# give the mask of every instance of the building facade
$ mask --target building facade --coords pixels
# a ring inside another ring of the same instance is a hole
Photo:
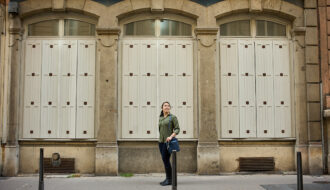
[[[240,172],[240,158],[251,157],[271,157],[275,163],[273,172],[288,172],[296,170],[296,152],[302,152],[303,172],[311,174],[328,173],[330,140],[329,102],[328,19],[328,2],[323,0],[130,0],[17,0],[1,4],[1,57],[0,94],[1,174],[6,177],[21,174],[38,173],[39,149],[44,147],[45,157],[51,158],[54,153],[59,153],[62,158],[73,158],[75,172],[84,174],[111,175],[128,172],[139,173],[162,172],[163,168],[158,148],[158,119],[162,102],[167,101],[171,102],[172,113],[178,116],[181,131],[178,136],[182,150],[178,155],[178,172],[208,174]],[[15,1],[20,9],[15,12]]]

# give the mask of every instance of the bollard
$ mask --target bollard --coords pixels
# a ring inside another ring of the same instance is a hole
[[[40,148],[40,153],[39,168],[39,186],[38,190],[44,190],[44,170],[43,161],[44,159],[43,148]]]
[[[303,182],[302,167],[301,152],[297,152],[297,189],[299,190],[303,190]]]
[[[177,166],[176,153],[177,153],[174,149],[172,152],[172,190],[177,190]]]

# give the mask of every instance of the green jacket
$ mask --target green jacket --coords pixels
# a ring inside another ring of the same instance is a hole
[[[159,138],[159,142],[163,143],[166,142],[167,137],[169,137],[173,132],[177,134],[175,135],[178,135],[180,131],[180,129],[177,117],[174,115],[170,113],[167,117],[161,116],[160,115],[159,122],[159,131],[160,135]],[[172,116],[170,126],[170,131],[169,128],[169,121],[170,115]]]

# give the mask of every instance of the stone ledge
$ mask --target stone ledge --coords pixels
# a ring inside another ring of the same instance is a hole
[[[325,109],[327,110],[323,110],[323,117],[326,118],[330,118],[330,109]]]
[[[100,35],[119,35],[121,31],[121,29],[117,27],[113,28],[96,28],[97,34]]]

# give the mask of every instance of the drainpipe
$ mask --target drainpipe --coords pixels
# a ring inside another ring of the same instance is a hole
[[[324,117],[322,116],[324,116],[323,109],[323,84],[321,80],[320,85],[320,108],[321,118],[320,123],[321,129],[322,145],[322,159],[323,165],[322,163],[323,167],[323,174],[326,174],[327,172],[327,157],[325,144],[324,131],[323,121]]]

